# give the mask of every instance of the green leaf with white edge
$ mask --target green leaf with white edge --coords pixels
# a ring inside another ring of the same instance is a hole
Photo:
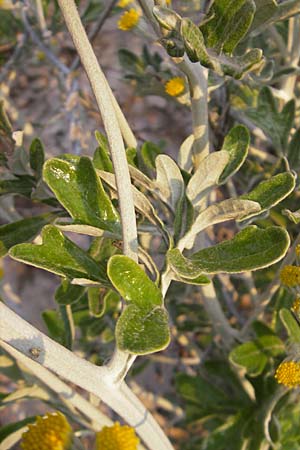
[[[165,349],[168,345],[170,341],[170,336],[167,311],[162,306],[156,306],[152,309],[140,307],[138,304],[130,304],[125,308],[116,325],[116,339],[118,348],[123,351],[138,355],[143,355],[159,351]]]
[[[153,281],[149,278],[141,267],[129,257],[122,255],[113,255],[109,260],[107,267],[107,273],[110,280],[115,288],[124,299],[125,301],[133,303],[141,308],[148,309],[163,305],[163,298],[160,290]]]
[[[0,226],[0,257],[5,256],[11,247],[17,244],[25,242],[34,239],[44,226],[53,220],[54,220],[55,216],[54,214],[43,214],[45,215],[36,216],[29,218],[24,219],[8,224]]]
[[[253,20],[255,11],[255,4],[253,0],[215,0],[212,5],[209,11],[210,20],[200,27],[205,39],[206,46],[213,49],[218,53],[225,52],[223,53],[231,54],[237,45],[246,34]]]
[[[274,176],[269,179],[258,184],[253,190],[246,194],[241,196],[240,199],[250,200],[259,203],[261,207],[260,214],[275,206],[290,194],[294,190],[296,181],[293,172],[285,172]],[[251,213],[241,220],[248,219],[256,215],[256,213]]]
[[[223,150],[218,152],[210,153],[201,163],[189,181],[186,190],[186,194],[193,206],[196,210],[200,207],[203,199],[209,192],[212,188],[218,184],[218,181],[229,161],[230,157],[229,152]]]
[[[156,19],[161,26],[167,30],[172,31],[174,30],[179,31],[181,21],[181,17],[173,10],[166,7],[164,7],[154,6],[153,10],[153,14]]]
[[[184,257],[178,249],[173,249],[168,252],[168,262],[172,270],[176,273],[185,278],[194,278],[199,275],[225,272],[226,273],[237,273],[250,270],[255,270],[269,266],[282,259],[288,250],[290,241],[288,233],[282,228],[278,227],[270,227],[266,229],[260,229],[255,226],[249,226],[237,234],[234,238],[221,243],[201,250],[193,255],[189,258]]]
[[[286,329],[287,332],[291,343],[298,344],[300,343],[300,327],[298,323],[295,318],[289,310],[285,308],[284,308],[280,310],[279,314],[281,321]]]
[[[253,21],[251,25],[251,31],[266,23],[270,22],[269,21],[277,11],[278,5],[276,0],[254,0],[256,5],[256,9]]]
[[[300,221],[300,209],[295,211],[291,211],[287,209],[286,209],[282,211],[282,214],[288,217],[293,223],[298,224]]]
[[[180,31],[181,36],[183,40],[185,49],[187,54],[189,58],[192,62],[199,62],[206,67],[213,68],[210,57],[206,49],[204,38],[200,30],[193,22],[193,21],[187,18],[183,18],[181,22]]]
[[[221,151],[227,151],[229,155],[229,161],[227,165],[221,175],[218,181],[219,185],[225,183],[233,174],[237,172],[244,162],[247,156],[250,142],[250,135],[248,129],[242,125],[238,125],[233,127],[226,136]]]
[[[202,231],[208,227],[216,224],[230,220],[240,220],[252,213],[259,213],[261,210],[260,204],[254,201],[235,199],[228,199],[210,206],[198,215],[191,228],[187,234],[182,238],[177,247],[182,250],[185,248],[190,249],[193,245],[195,237]]]
[[[63,234],[59,229],[52,225],[46,225],[42,231],[42,238],[43,242],[41,245],[29,244],[20,244],[15,246],[10,249],[9,254],[12,258],[22,262],[48,271],[67,278],[74,279],[85,279],[100,283],[109,284],[103,267],[93,259],[83,250],[66,237]]]
[[[47,161],[44,166],[43,175],[44,179],[55,194],[60,203],[65,207],[70,214],[77,222],[93,226],[102,229],[117,233],[121,233],[121,228],[118,214],[108,196],[104,190],[100,180],[97,175],[91,161],[88,157],[72,157],[67,160],[58,158],[53,158]]]
[[[41,178],[42,174],[42,170],[45,159],[45,154],[44,149],[41,140],[37,138],[32,141],[29,151],[29,158],[30,166],[35,172],[38,178]]]
[[[172,279],[176,281],[178,281],[182,283],[194,285],[206,285],[211,283],[211,279],[204,275],[200,275],[195,277],[196,278],[189,278],[180,277],[177,273],[173,273],[172,275]]]
[[[183,197],[185,188],[183,179],[179,168],[172,158],[166,155],[160,155],[155,159],[157,176],[156,177],[156,187],[160,192],[162,196],[165,200],[172,208],[175,211],[177,203]]]
[[[276,336],[266,335],[240,345],[232,350],[229,357],[232,363],[241,367],[244,367],[250,376],[257,376],[262,373],[270,357],[275,357],[285,352],[285,348],[283,342]]]
[[[63,305],[73,304],[80,300],[85,293],[86,291],[85,287],[77,285],[74,285],[69,282],[71,281],[67,279],[63,279],[61,283],[55,292],[55,299],[58,304]]]
[[[178,157],[178,163],[179,167],[189,173],[190,173],[193,167],[192,154],[192,150],[194,142],[194,135],[192,134],[187,137],[183,142],[180,147]]]

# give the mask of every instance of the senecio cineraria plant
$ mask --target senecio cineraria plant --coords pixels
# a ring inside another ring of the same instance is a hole
[[[100,450],[127,450],[210,449],[219,450],[298,449],[300,445],[299,416],[300,404],[296,389],[300,384],[300,296],[299,197],[297,173],[300,169],[300,128],[297,78],[299,74],[300,1],[254,0],[172,1],[159,0],[79,2],[80,15],[74,0],[57,0],[58,4],[0,1],[1,42],[16,45],[11,56],[3,64],[2,88],[15,67],[28,39],[44,56],[39,59],[53,65],[59,73],[61,85],[69,77],[73,91],[78,90],[75,71],[81,64],[88,77],[103,123],[105,133],[95,132],[98,145],[92,158],[79,155],[75,147],[75,154],[64,153],[46,160],[42,143],[36,137],[28,149],[22,146],[22,133],[15,130],[4,88],[0,119],[1,168],[1,210],[9,223],[0,226],[0,253],[5,256],[58,275],[62,279],[55,293],[56,309],[42,313],[50,336],[41,332],[0,302],[1,369],[15,384],[15,390],[1,395],[1,408],[29,397],[46,402],[51,410],[43,417],[31,416],[3,427],[0,432],[1,448],[8,449],[21,440],[21,449],[81,449],[84,444]],[[185,139],[175,157],[168,156],[157,143],[138,143],[114,96],[90,43],[110,13],[121,32],[133,32],[144,42],[141,56],[123,48],[118,53],[125,77],[140,96],[157,95],[168,100],[186,116],[191,113],[192,133]],[[162,428],[124,380],[130,369],[141,371],[145,362],[159,364],[156,352],[161,352],[161,371],[164,376],[164,361],[176,361],[173,394],[161,402]],[[65,23],[78,55],[71,67],[66,66],[51,46],[48,33],[62,31]],[[40,207],[41,214],[16,220],[12,211],[19,196]],[[88,235],[89,249],[80,248],[76,234]],[[88,20],[95,23],[94,35],[88,37],[83,24]],[[114,414],[98,406],[100,399]],[[171,428],[180,429],[182,434],[171,433]],[[230,228],[220,224],[231,221]]]

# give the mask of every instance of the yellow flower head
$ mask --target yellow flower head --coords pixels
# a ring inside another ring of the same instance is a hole
[[[171,96],[177,96],[184,92],[185,88],[185,82],[183,78],[181,77],[173,77],[175,78],[171,78],[165,85],[165,92]]]
[[[97,433],[96,438],[96,450],[136,450],[139,443],[139,440],[136,435],[134,429],[128,426],[121,426],[117,421],[113,426],[109,427],[105,426],[101,431]]]
[[[294,287],[298,285],[300,285],[300,267],[288,265],[285,265],[281,271],[280,276],[281,283],[289,287]]]
[[[134,0],[119,0],[119,2],[117,4],[118,7],[123,8],[127,7],[129,4],[133,3]]]
[[[282,384],[288,387],[297,387],[300,383],[300,362],[290,361],[283,361],[278,367],[276,371],[275,376],[276,379],[279,384]]]
[[[118,28],[121,30],[126,31],[130,30],[136,26],[139,20],[140,15],[138,11],[136,9],[132,8],[131,9],[123,13],[118,22]]]
[[[296,297],[292,306],[291,309],[295,314],[299,314],[300,310],[300,297]]]
[[[21,448],[24,450],[66,450],[70,448],[72,437],[72,429],[64,415],[59,412],[55,412],[53,413],[47,413],[44,417],[38,416],[36,422],[28,425],[28,430],[23,433],[21,443]]]

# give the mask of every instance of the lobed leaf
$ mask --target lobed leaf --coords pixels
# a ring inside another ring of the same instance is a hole
[[[29,244],[20,244],[16,245],[10,249],[9,254],[12,258],[30,265],[40,268],[67,278],[74,279],[90,280],[108,285],[108,281],[103,267],[93,259],[83,250],[66,237],[63,234],[59,229],[52,225],[46,225],[42,231],[42,238],[43,242],[41,245]]]
[[[44,179],[55,194],[60,203],[65,207],[70,214],[78,223],[90,225],[95,227],[117,233],[121,232],[119,216],[103,188],[100,180],[96,173],[91,160],[87,157],[65,157],[69,159],[52,158],[45,163],[43,173]]]
[[[34,239],[44,226],[50,222],[56,217],[52,214],[43,214],[45,215],[36,216],[29,218],[24,219],[8,224],[0,226],[0,257],[6,255],[10,248],[17,244],[28,241]]]
[[[170,341],[170,335],[168,323],[168,315],[165,309],[161,306],[157,306],[149,310],[148,308],[142,308],[136,304],[129,304],[124,310],[117,323],[116,330],[116,338],[118,347],[122,350],[133,354],[142,355],[162,350],[167,347]]]
[[[189,258],[184,257],[178,249],[173,249],[168,252],[168,262],[172,270],[180,276],[187,278],[194,278],[202,274],[217,273],[223,272],[230,273],[236,273],[251,270],[255,270],[266,267],[282,259],[288,249],[290,241],[288,233],[283,229],[279,227],[270,227],[266,229],[260,229],[255,226],[250,226],[237,234],[234,238],[211,247],[205,248],[194,254]]]
[[[252,190],[248,193],[240,197],[241,199],[250,200],[259,203],[261,207],[261,213],[271,208],[280,202],[290,194],[294,190],[295,186],[295,177],[292,172],[285,172],[274,176],[269,179],[270,180],[263,181]],[[256,215],[256,213],[251,213],[242,220],[247,219]]]

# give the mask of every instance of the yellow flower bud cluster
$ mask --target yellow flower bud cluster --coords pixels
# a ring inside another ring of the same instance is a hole
[[[185,82],[183,78],[181,77],[172,77],[165,85],[165,92],[171,96],[175,97],[183,93],[185,89]]]
[[[134,0],[119,0],[118,4],[116,5],[121,8],[125,8],[130,4],[132,4]]]
[[[278,383],[288,387],[297,387],[300,383],[300,362],[290,361],[283,361],[278,367],[275,374],[275,377]]]
[[[132,29],[138,24],[140,16],[140,14],[136,9],[132,8],[127,11],[123,13],[118,22],[118,27],[120,30],[127,31]]]
[[[96,438],[96,450],[136,450],[139,443],[139,440],[136,435],[134,429],[128,426],[121,426],[117,421],[113,426],[109,427],[105,426],[101,431],[97,433]]]
[[[72,439],[72,429],[64,415],[59,412],[55,412],[53,413],[47,413],[44,417],[38,416],[36,422],[28,425],[28,430],[23,433],[21,443],[21,448],[24,450],[67,450],[70,448]]]
[[[291,287],[295,287],[299,285],[300,285],[300,267],[289,265],[285,265],[281,271],[280,276],[281,283],[286,286]]]

